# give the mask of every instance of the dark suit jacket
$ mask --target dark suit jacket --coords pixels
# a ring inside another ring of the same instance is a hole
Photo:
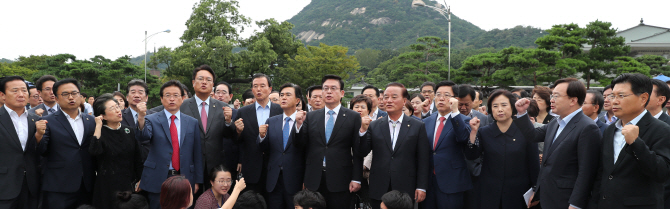
[[[187,99],[185,99],[180,108],[181,112],[198,120],[198,124],[202,149],[204,174],[207,175],[205,179],[209,179],[208,173],[213,168],[219,165],[223,165],[228,160],[226,157],[226,152],[232,152],[232,147],[224,147],[224,141],[229,141],[225,144],[233,144],[231,129],[227,128],[222,108],[229,105],[212,98],[209,99],[209,111],[207,119],[206,133],[202,126],[202,120],[200,115],[201,111],[198,107],[195,97]],[[238,110],[233,109],[233,114],[234,116]],[[226,167],[230,169],[235,169],[235,167]]]
[[[482,162],[482,158],[475,158],[471,160],[470,159],[466,159],[466,163],[468,168],[473,176],[479,176],[481,172]],[[480,127],[484,127],[488,125],[494,121],[487,116],[477,111],[471,111],[471,113],[467,115],[467,117],[472,118],[476,117],[481,120],[480,121]],[[476,182],[475,178],[472,179]]]
[[[434,142],[435,128],[437,124],[437,119],[440,113],[435,113],[423,120],[425,127],[429,145],[432,149],[432,154],[430,158],[430,168],[431,174],[436,175],[437,179],[437,185],[430,185],[437,187],[441,192],[449,194],[461,192],[469,190],[473,188],[470,171],[467,168],[465,158],[463,151],[469,138],[470,129],[468,124],[469,118],[461,114],[459,114],[455,117],[445,121],[444,127],[441,133],[436,147],[433,146]]]
[[[501,133],[497,123],[493,123],[478,130],[477,137],[479,141],[479,146],[474,145],[465,150],[466,156],[470,159],[476,159],[483,156],[482,170],[478,180],[481,185],[479,193],[481,208],[525,208],[523,195],[529,188],[533,187],[536,183],[539,171],[539,157],[537,144],[526,139],[517,126],[513,123],[505,133]]]
[[[422,116],[422,119],[424,119],[431,116],[433,113],[437,112],[437,109],[435,104],[435,100],[434,100],[431,102],[432,110],[428,110],[430,111],[425,115]]]
[[[42,113],[42,117],[44,117],[48,115],[49,115],[49,113],[46,109],[45,105],[43,104],[41,104],[37,106],[28,110],[29,113],[36,114],[35,111],[36,109],[40,109],[44,110],[43,115]],[[60,106],[56,109],[60,110]]]
[[[667,138],[670,134],[670,126],[655,118],[647,112],[637,124],[639,128],[639,135],[635,142],[629,145],[625,144],[615,163],[613,150],[616,125],[609,126],[604,134],[601,159],[598,169],[598,176],[594,186],[592,202],[598,206],[589,208],[615,209],[620,208],[663,208],[664,184],[670,176],[670,142]]]
[[[240,144],[241,152],[240,161],[242,165],[242,172],[247,183],[258,183],[261,179],[261,172],[263,168],[264,160],[265,156],[257,144],[257,139],[259,135],[259,128],[257,120],[256,107],[254,102],[254,104],[241,107],[238,111],[237,114],[233,121],[237,121],[239,118],[243,118],[244,128],[241,134],[236,138]],[[269,102],[270,108],[270,117],[280,115],[284,112],[279,105],[271,102]],[[231,124],[229,128],[236,133],[234,124]]]
[[[302,149],[292,144],[295,137],[295,120],[292,127],[289,127],[290,132],[286,147],[284,149],[283,140],[283,114],[281,114],[269,118],[265,124],[269,124],[267,133],[263,141],[260,143],[260,135],[258,139],[259,146],[264,153],[269,156],[267,171],[266,191],[271,192],[277,189],[283,190],[284,189],[291,195],[296,193],[302,189],[305,165],[304,153]],[[283,182],[284,188],[275,188],[278,184],[280,172],[283,172]]]
[[[83,113],[79,114],[84,125],[84,132],[81,145],[79,143],[66,115],[61,110],[54,113],[41,118],[48,121],[45,134],[38,145],[38,152],[45,157],[45,161],[46,168],[43,177],[43,183],[42,187],[43,191],[68,193],[72,193],[78,191],[83,180],[84,185],[87,191],[92,191],[95,176],[94,172],[95,168],[93,159],[89,152],[90,139],[94,132],[95,128],[95,121],[93,116]]]
[[[376,116],[377,118],[375,119],[382,117],[387,117],[388,115],[388,113],[382,110],[378,109],[376,110],[378,110],[378,114]]]
[[[363,165],[360,149],[359,132],[361,125],[361,118],[359,113],[341,106],[332,131],[330,139],[326,143],[325,132],[325,123],[326,125],[325,112],[326,108],[307,113],[306,118],[296,135],[294,144],[299,147],[304,147],[306,155],[306,166],[304,182],[306,188],[316,192],[319,189],[321,178],[326,178],[327,190],[331,192],[340,192],[349,191],[349,185],[351,181],[362,181]],[[322,176],[324,156],[326,159],[326,177]]]
[[[601,136],[603,135],[605,131],[608,126],[607,124],[603,122],[599,119],[597,121],[596,119],[596,124],[601,132]]]
[[[134,118],[131,110],[130,107],[122,111],[122,124],[132,128],[134,129],[138,128]],[[149,152],[150,142],[148,141],[140,141],[141,147],[142,145],[142,150],[141,157],[143,161],[147,158]]]
[[[664,189],[664,204],[666,209],[670,209],[670,180],[669,180],[667,181],[666,181]],[[664,110],[662,114],[658,119],[659,120],[669,125],[670,125],[670,118]]]
[[[157,106],[146,111],[148,112],[146,114],[147,116],[161,111],[164,110],[164,106],[162,105],[158,105],[160,106]]]
[[[151,141],[151,146],[149,154],[144,164],[140,186],[141,189],[152,193],[160,193],[161,189],[161,184],[166,180],[171,160],[173,150],[172,145],[172,140],[169,127],[170,123],[168,120],[164,111],[161,111],[145,117],[145,124],[142,130],[137,129],[134,136],[141,141]],[[197,131],[198,127],[197,120],[183,113],[180,113],[180,128],[181,142],[179,151],[180,157],[180,174],[183,175],[190,181],[191,185],[203,183],[203,177],[202,156],[200,140],[200,135]]]
[[[36,149],[37,145],[35,135],[36,130],[35,123],[39,117],[26,111],[22,114],[27,114],[28,132],[26,146],[24,152],[11,118],[5,107],[0,106],[0,137],[0,159],[0,175],[0,200],[10,200],[18,197],[22,189],[23,181],[25,176],[30,194],[37,196],[39,193],[39,180],[40,174],[38,168],[40,158]]]
[[[534,142],[545,142],[542,165],[535,191],[539,193],[540,203],[543,209],[568,208],[570,204],[583,208],[587,206],[590,193],[596,173],[601,140],[601,133],[594,121],[579,111],[567,124],[559,136],[554,140],[554,136],[558,129],[558,119],[554,119],[548,124],[541,127],[535,128],[529,119],[527,114],[514,120],[526,138]]]
[[[372,150],[374,154],[371,166],[369,179],[370,183],[370,197],[377,200],[381,200],[381,197],[391,188],[407,194],[414,194],[414,191],[418,188],[427,190],[428,186],[430,150],[430,146],[426,135],[424,122],[412,119],[408,116],[403,116],[399,129],[398,137],[394,149],[389,126],[389,118],[386,116],[371,123],[365,135],[361,137],[361,155],[366,155]]]

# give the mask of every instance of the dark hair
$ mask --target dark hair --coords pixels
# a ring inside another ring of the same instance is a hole
[[[208,65],[204,64],[194,69],[192,75],[192,80],[195,80],[197,72],[201,71],[202,70],[208,71],[212,76],[212,81],[214,81],[216,80],[216,76],[212,68]]]
[[[420,93],[415,93],[411,95],[409,99],[409,101],[413,100],[415,97],[419,97],[419,98],[422,102],[426,100],[425,99]]]
[[[125,108],[127,108],[129,104],[128,103],[127,99],[126,99],[125,95],[124,95],[120,92],[118,91],[116,91],[112,93],[112,96],[119,96],[123,99]]]
[[[275,93],[279,94],[280,92],[281,91],[273,90],[270,92],[270,94]]]
[[[361,90],[361,94],[363,94],[365,90],[369,89],[373,89],[375,91],[375,95],[378,97],[380,96],[380,92],[378,88],[371,85],[367,85]]]
[[[89,96],[85,93],[80,93],[80,94],[82,97],[83,98],[87,99],[88,97]]]
[[[423,91],[421,90],[426,86],[431,86],[435,91],[436,84],[432,82],[428,81],[427,81],[423,83],[422,84],[419,89],[419,91]]]
[[[434,90],[436,93],[438,89],[443,86],[447,86],[451,87],[454,94],[453,97],[458,97],[458,88],[456,84],[454,82],[450,81],[441,81],[435,86]]]
[[[253,99],[254,97],[253,93],[251,89],[247,89],[242,95],[243,100],[250,99],[250,98]]]
[[[662,103],[661,108],[665,107],[665,106],[669,99],[670,101],[670,87],[668,87],[668,85],[662,81],[657,79],[652,79],[652,85],[655,85],[656,87],[656,88],[655,92],[657,96],[665,96],[666,98],[666,100]]]
[[[25,81],[22,77],[18,76],[9,76],[0,80],[0,92],[5,93],[6,88],[6,84],[11,81],[19,80],[23,82],[25,84],[28,91],[29,93],[28,84],[23,81]]]
[[[190,93],[189,90],[187,86],[185,84],[181,83],[180,83],[182,91],[182,96],[187,95],[189,99],[190,98],[192,97],[191,91]]]
[[[222,82],[218,82],[214,87],[214,91],[216,91],[217,86],[220,85],[225,85],[228,89],[227,88],[228,94],[232,94],[232,88],[231,84],[228,83],[224,81],[220,81]]]
[[[257,73],[252,76],[252,81],[251,85],[253,88],[253,80],[257,79],[258,78],[262,78],[262,77],[266,78],[268,86],[268,87],[272,87],[272,86],[269,76],[266,75],[262,73]]]
[[[325,198],[318,192],[311,191],[307,189],[298,192],[294,195],[293,200],[295,206],[299,206],[305,209],[310,209],[308,208],[317,209],[326,209],[326,205]]]
[[[349,108],[352,109],[356,103],[363,102],[366,104],[368,111],[368,113],[371,113],[372,106],[372,102],[370,98],[364,95],[360,94],[351,99],[350,103],[349,104]]]
[[[43,90],[43,86],[44,82],[49,81],[53,81],[54,83],[58,81],[54,76],[50,75],[43,75],[45,76],[41,76],[36,82],[36,86],[39,91],[41,91]],[[56,94],[55,90],[53,93]]]
[[[217,174],[220,172],[226,172],[231,173],[229,169],[222,165],[220,165],[213,167],[210,171],[209,176],[210,174],[210,181],[215,181],[216,179]]]
[[[415,110],[414,109],[410,101],[408,99],[405,104],[405,106],[411,113],[411,115],[413,115]]]
[[[77,90],[80,90],[81,87],[79,82],[76,80],[72,78],[67,78],[59,81],[55,82],[52,88],[54,94],[58,99],[59,95],[56,93],[58,92],[58,88],[62,85],[70,83],[75,85],[77,88]]]
[[[401,88],[402,97],[406,99],[409,99],[409,94],[407,90],[403,84],[396,82],[392,82],[388,84],[387,85],[385,89],[387,89],[392,86],[399,87]]]
[[[281,91],[285,88],[293,88],[294,90],[294,94],[296,98],[300,99],[301,103],[302,101],[302,91],[300,87],[300,86],[297,85],[292,83],[284,83],[279,89],[280,92]],[[278,93],[281,95],[281,93],[279,92]]]
[[[527,110],[527,115],[528,113],[529,117],[536,117],[538,116],[540,111],[538,106],[537,101],[533,100],[530,100],[530,104]]]
[[[243,193],[238,197],[236,203],[234,204],[233,209],[266,209],[266,203],[263,196],[261,194],[257,193],[252,190]]]
[[[137,194],[133,194],[133,193],[129,191],[124,191],[126,192],[118,192],[116,193],[117,201],[117,205],[118,209],[148,209],[149,207],[147,200],[141,195]]]
[[[28,92],[29,96],[32,96],[30,90],[33,89],[38,89],[33,85],[28,85]]]
[[[399,192],[400,191],[394,190],[389,192],[388,192],[381,197],[382,203],[389,209],[413,209],[413,204],[412,200],[408,194]]]
[[[311,97],[312,96],[312,92],[317,89],[320,90],[322,89],[322,86],[318,85],[314,85],[307,88],[307,97]]]
[[[613,84],[610,84],[606,86],[603,88],[603,95],[605,90],[606,91],[608,89],[612,89],[613,88]]]
[[[160,197],[160,203],[161,209],[180,209],[188,206],[191,200],[191,196],[192,190],[191,185],[188,179],[182,175],[173,176],[164,181],[161,186]]]
[[[478,99],[483,101],[483,93],[481,91],[477,90],[475,90],[476,92],[477,95],[478,93]]]
[[[340,90],[343,90],[344,86],[344,83],[341,77],[336,75],[328,74],[329,75],[325,75],[322,79],[322,86],[325,81],[331,79],[339,81],[340,86],[339,87]]]
[[[181,83],[177,80],[170,80],[162,85],[159,92],[161,99],[164,95],[163,94],[164,89],[168,87],[176,87],[180,89],[180,93],[182,93],[181,97],[185,91]]]
[[[582,82],[575,78],[563,78],[565,79],[560,79],[553,83],[556,85],[556,86],[563,83],[568,83],[567,94],[568,97],[576,97],[577,99],[577,103],[580,107],[583,103],[586,95],[586,88]]]
[[[127,85],[127,94],[130,94],[130,88],[133,86],[139,86],[143,87],[145,91],[145,95],[147,95],[149,94],[148,90],[148,86],[143,80],[137,79],[132,79]]]
[[[547,87],[541,86],[535,86],[535,87],[532,92],[532,95],[536,95],[545,101],[546,107],[546,112],[550,112],[551,108],[550,103],[551,94],[551,90]]]
[[[109,101],[114,101],[118,106],[119,102],[115,99],[114,99],[112,94],[108,93],[106,93],[98,97],[94,100],[93,107],[95,117],[105,114],[105,110],[108,108],[104,105]]]
[[[593,94],[593,98],[592,101],[588,101],[590,102],[594,105],[598,105],[599,107],[598,111],[597,109],[597,114],[600,114],[603,108],[604,102],[604,98],[602,94],[598,91],[594,90],[589,90],[588,89],[587,94]],[[665,85],[664,83],[663,85]]]
[[[307,102],[304,98],[300,98],[300,100],[301,100],[299,104],[297,104],[297,106],[301,106],[301,110],[306,110],[308,109]]]
[[[456,93],[458,96],[458,98],[464,98],[468,95],[470,95],[472,101],[474,101],[476,96],[476,94],[475,90],[472,86],[465,84],[463,84],[458,86],[458,93]]]
[[[650,78],[641,74],[637,73],[624,73],[615,78],[612,82],[613,87],[620,83],[630,83],[632,92],[637,96],[640,96],[641,94],[646,93],[650,96],[653,89],[653,86]],[[645,103],[645,108],[650,100],[649,99]]]
[[[512,110],[512,114],[513,116],[517,114],[517,111],[515,107],[515,104],[517,100],[515,96],[509,91],[502,89],[498,89],[500,90],[495,90],[489,97],[488,101],[487,102],[487,111],[489,115],[493,115],[492,103],[494,99],[498,97],[499,96],[504,96],[508,98],[510,103],[510,107]],[[492,118],[495,120],[494,116]]]
[[[531,97],[529,93],[525,90],[520,88],[516,88],[514,89],[510,92],[515,92],[520,91],[520,95],[518,95],[522,98],[526,98]]]

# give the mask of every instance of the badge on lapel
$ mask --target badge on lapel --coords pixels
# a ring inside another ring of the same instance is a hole
[[[130,133],[130,130],[127,128],[125,128],[125,133],[128,134]]]

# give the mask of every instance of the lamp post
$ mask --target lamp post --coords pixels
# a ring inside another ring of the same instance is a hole
[[[145,39],[142,41],[145,42],[145,48],[144,53],[145,51],[144,64],[144,69],[145,73],[144,80],[146,84],[147,80],[146,78],[147,66],[147,40],[153,36],[160,33],[164,32],[169,33],[172,31],[168,29],[168,30],[158,32],[151,35],[147,36],[147,31],[145,31]]]
[[[427,7],[432,9],[438,12],[444,17],[447,19],[448,23],[448,70],[448,80],[450,80],[450,71],[451,65],[450,67],[451,55],[450,57],[451,51],[451,17],[450,6],[447,6],[446,1],[444,5],[447,7],[446,10],[436,7],[428,5],[421,1],[415,1],[415,3],[413,3],[414,6]]]

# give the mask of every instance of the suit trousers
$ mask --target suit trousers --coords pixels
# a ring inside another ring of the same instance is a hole
[[[454,209],[464,209],[464,192],[453,193],[451,194],[443,193],[439,188],[437,181],[436,175],[431,173],[431,185],[426,195],[426,198],[422,205],[423,205],[422,209],[441,209],[445,208]]]
[[[283,177],[283,173],[281,170],[278,178],[277,183],[273,191],[268,193],[268,209],[291,209],[295,208],[293,201],[293,195],[296,195],[290,193],[286,191],[284,182]]]
[[[28,188],[26,176],[24,178],[21,191],[17,197],[13,199],[7,200],[0,200],[0,209],[37,209],[38,205],[39,195],[37,194],[31,194]]]
[[[84,204],[91,204],[91,192],[87,191],[84,183],[82,178],[79,190],[75,192],[71,193],[51,192],[45,192],[43,208],[50,209],[73,209],[78,207]]]
[[[323,171],[322,173],[320,185],[317,191],[325,198],[328,209],[345,209],[350,207],[349,204],[351,204],[351,194],[349,191],[337,192],[332,192],[328,191],[326,180],[326,171]]]

